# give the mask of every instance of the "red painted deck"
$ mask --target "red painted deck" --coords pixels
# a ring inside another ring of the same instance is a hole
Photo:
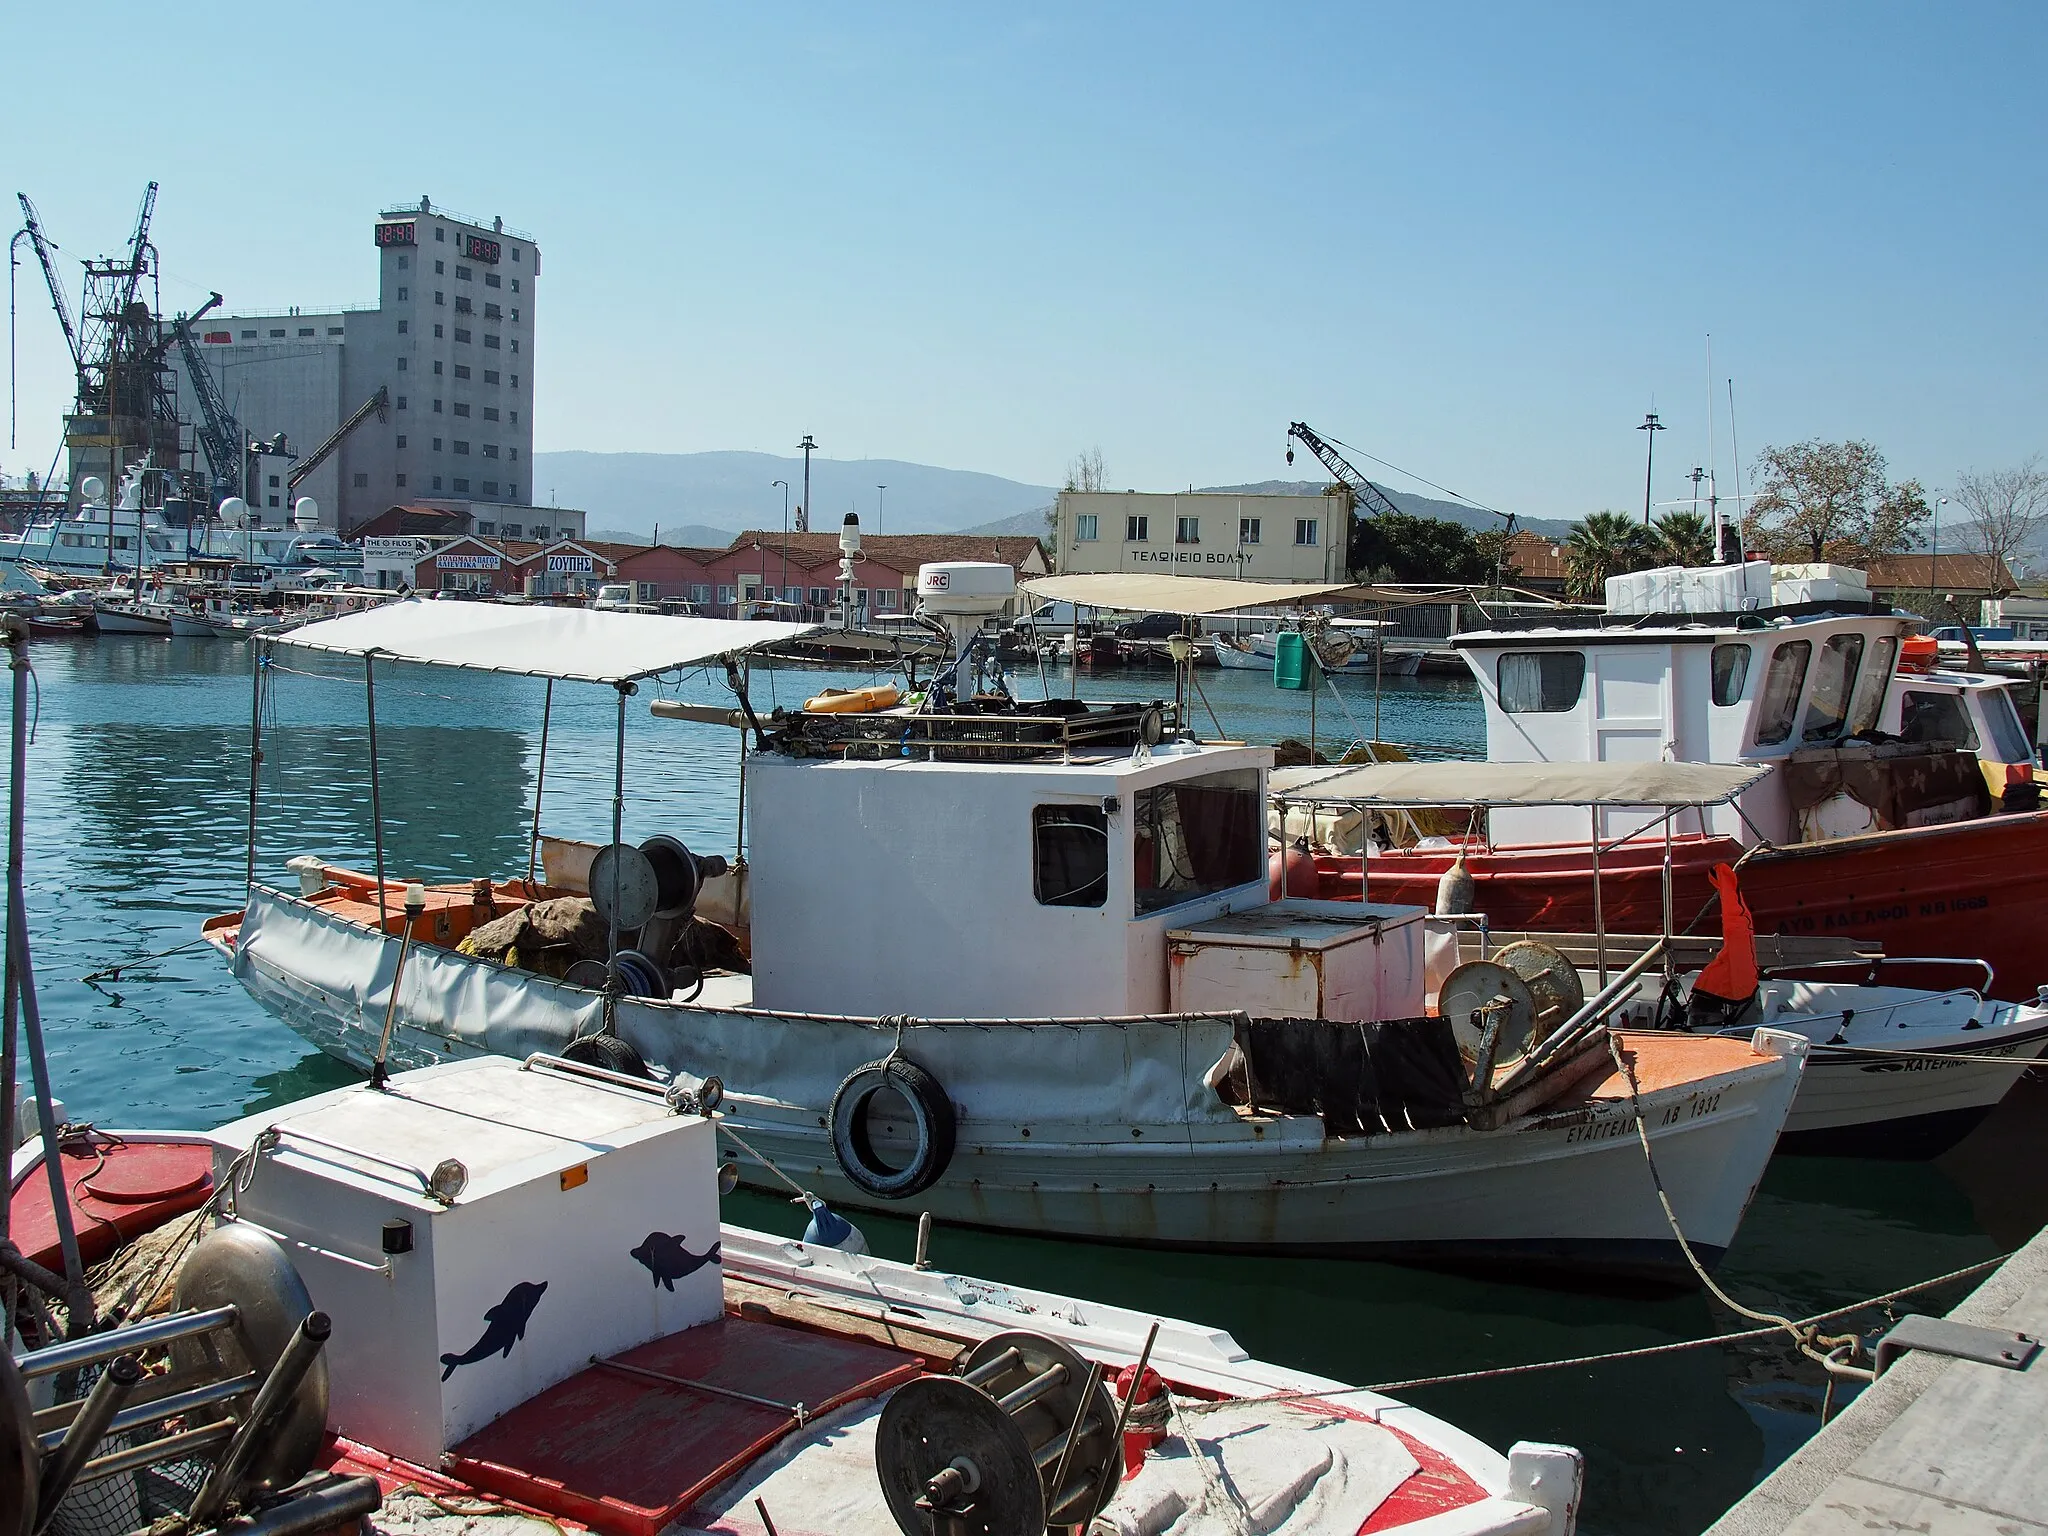
[[[204,1144],[111,1138],[98,1132],[59,1153],[84,1263],[91,1265],[106,1259],[116,1248],[203,1204],[212,1195],[212,1149]],[[11,1237],[31,1261],[61,1272],[63,1261],[46,1172],[40,1164],[15,1184],[10,1207]]]
[[[796,1427],[793,1415],[772,1408],[594,1366],[529,1400],[469,1438],[451,1456],[448,1471],[474,1486],[588,1525],[611,1536],[654,1536],[699,1499]],[[814,1416],[849,1400],[873,1396],[923,1372],[922,1361],[912,1355],[860,1341],[834,1338],[728,1316],[615,1357],[626,1364],[806,1408]]]

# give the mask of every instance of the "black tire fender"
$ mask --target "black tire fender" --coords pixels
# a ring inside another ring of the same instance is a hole
[[[651,1077],[643,1059],[633,1046],[613,1035],[600,1034],[578,1038],[560,1053],[565,1060],[644,1080]]]
[[[880,1199],[901,1200],[923,1192],[943,1175],[955,1150],[955,1109],[935,1076],[900,1054],[859,1066],[842,1081],[832,1099],[829,1120],[834,1154],[848,1180],[864,1193]],[[877,1158],[867,1132],[866,1111],[873,1096],[885,1088],[895,1089],[909,1105],[917,1143],[912,1160],[903,1169],[892,1171]]]

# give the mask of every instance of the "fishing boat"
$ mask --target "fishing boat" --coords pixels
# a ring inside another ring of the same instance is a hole
[[[173,634],[172,620],[175,610],[173,605],[154,598],[142,597],[125,588],[113,588],[100,596],[95,603],[98,626],[102,633],[143,635],[164,637]]]
[[[1374,621],[1335,619],[1325,621],[1312,639],[1321,669],[1332,674],[1404,677],[1420,673],[1422,652],[1388,648],[1376,631],[1382,627]],[[1278,652],[1278,632],[1259,632],[1239,636],[1219,632],[1211,637],[1217,663],[1227,669],[1272,672]],[[1360,636],[1349,633],[1356,628],[1374,632]]]
[[[1580,932],[1592,926],[1594,866],[1601,870],[1607,926],[1618,932],[1656,928],[1668,869],[1681,929],[1705,908],[1714,865],[1743,859],[1743,889],[1764,933],[1866,937],[1894,955],[1980,956],[1994,967],[1993,996],[2024,1002],[2043,978],[2038,938],[2048,913],[2036,872],[2048,862],[2048,814],[2038,810],[2030,751],[1980,736],[1978,747],[2011,753],[1988,779],[1977,750],[1927,724],[1909,726],[1901,714],[1905,693],[1944,691],[1925,674],[1896,670],[1911,621],[1834,578],[1797,578],[1774,586],[1766,563],[1657,575],[1651,599],[1579,621],[1550,617],[1452,636],[1479,686],[1486,715],[1488,760],[1561,764],[1638,761],[1755,763],[1771,770],[1735,802],[1709,810],[1629,811],[1562,804],[1491,811],[1462,843],[1320,849],[1321,895],[1429,902],[1442,875],[1461,857],[1477,888],[1476,907],[1502,928]],[[2010,700],[1957,685],[1978,702],[1957,709],[2011,710]]]
[[[35,1395],[0,1393],[0,1436],[40,1450],[25,1467],[0,1463],[0,1508],[75,1518],[96,1510],[112,1532],[172,1516],[196,1530],[415,1529],[455,1509],[478,1536],[560,1522],[612,1536],[782,1531],[882,1536],[942,1529],[1148,1533],[1229,1525],[1296,1536],[1409,1530],[1570,1535],[1583,1490],[1583,1461],[1569,1448],[1521,1442],[1504,1454],[1393,1397],[1251,1358],[1225,1333],[1168,1317],[948,1271],[921,1249],[916,1265],[870,1257],[857,1230],[819,1203],[801,1242],[721,1223],[718,1085],[643,1082],[542,1055],[519,1061],[488,1057],[390,1075],[196,1134],[81,1128],[30,1141],[12,1158],[12,1227],[28,1259],[56,1281],[72,1254],[104,1277],[71,1339],[16,1339],[0,1365]],[[169,1344],[168,1367],[102,1414],[62,1377]]]
[[[539,837],[528,872],[420,889],[293,849],[296,890],[259,882],[252,845],[246,906],[203,925],[250,995],[321,1049],[363,1067],[372,1061],[391,997],[392,1059],[407,1067],[486,1053],[584,1052],[625,1069],[725,1077],[729,1122],[761,1155],[741,1176],[767,1184],[771,1164],[840,1205],[885,1207],[915,1197],[941,1221],[1172,1247],[1342,1253],[1599,1269],[1691,1280],[1692,1262],[1646,1180],[1640,1123],[1693,1252],[1710,1263],[1731,1241],[1795,1092],[1806,1041],[1766,1029],[1744,1040],[1607,1032],[1595,1010],[1513,1068],[1465,1070],[1443,1019],[1426,1017],[1424,911],[1271,898],[1262,826],[1271,748],[1190,740],[1171,705],[1018,702],[980,671],[979,604],[1013,592],[1009,567],[952,565],[923,572],[928,607],[957,627],[959,650],[913,708],[755,716],[735,667],[736,709],[671,704],[661,713],[748,729],[749,856],[741,876],[665,837],[625,845],[619,795],[607,849]],[[632,682],[788,638],[788,625],[405,601],[258,642],[297,653],[490,670],[615,688],[622,720]],[[820,888],[813,856],[821,838],[902,889],[887,905]]]

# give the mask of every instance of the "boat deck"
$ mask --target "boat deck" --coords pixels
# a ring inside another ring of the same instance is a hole
[[[1872,1531],[1917,1532],[1929,1536],[2031,1536],[2048,1530],[2048,1464],[2038,1452],[2048,1432],[2048,1355],[2038,1354],[2021,1370],[1916,1352],[1904,1356],[1710,1529],[1706,1536],[1856,1536]],[[2048,1335],[2048,1233],[2037,1234],[1949,1315],[1953,1321],[2040,1338]]]

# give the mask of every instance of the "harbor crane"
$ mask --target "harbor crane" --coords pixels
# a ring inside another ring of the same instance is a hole
[[[10,447],[16,446],[18,426],[18,380],[15,337],[17,327],[14,268],[19,265],[18,247],[25,241],[33,248],[44,275],[54,310],[59,321],[76,375],[82,375],[82,355],[78,333],[55,268],[54,255],[57,246],[45,235],[38,211],[25,193],[18,193],[17,198],[26,221],[10,242]]]
[[[1336,480],[1350,490],[1355,500],[1368,511],[1366,515],[1377,516],[1389,513],[1400,515],[1400,510],[1384,492],[1361,473],[1329,442],[1304,423],[1294,422],[1288,428],[1289,446],[1285,457],[1290,466],[1295,459],[1291,441],[1297,439],[1327,468]]]
[[[196,435],[210,472],[209,510],[217,509],[224,499],[248,495],[246,433],[229,408],[193,334],[192,325],[222,302],[222,295],[215,291],[196,312],[175,316],[173,330],[201,416]]]
[[[285,501],[288,508],[295,504],[299,486],[359,428],[373,414],[381,421],[388,420],[389,387],[380,385],[379,389],[326,439],[297,462],[288,479]]]

